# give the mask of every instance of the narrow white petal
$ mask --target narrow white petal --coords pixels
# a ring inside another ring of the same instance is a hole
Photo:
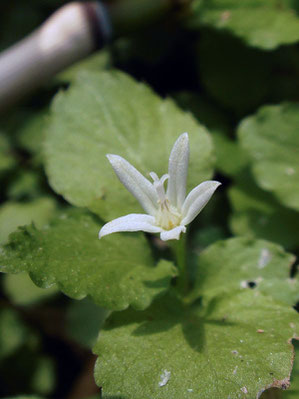
[[[130,214],[125,216],[117,218],[106,224],[102,227],[99,233],[99,238],[117,232],[126,232],[143,231],[153,233],[161,232],[161,228],[155,225],[155,218],[149,215],[141,214]]]
[[[189,155],[189,139],[187,133],[183,133],[176,141],[172,149],[169,160],[169,165],[168,170],[169,178],[167,192],[167,196],[173,206],[180,210],[182,206],[185,199],[186,193],[186,185],[188,169]]]
[[[183,218],[180,224],[186,225],[190,223],[201,211],[210,199],[214,192],[221,183],[217,181],[205,181],[196,187],[190,192],[185,200],[182,208],[182,212]]]
[[[107,157],[119,179],[122,183],[127,189],[139,202],[145,211],[151,215],[155,215],[156,211],[158,207],[158,199],[156,191],[152,183],[147,179],[134,167],[130,163],[120,156],[111,154],[107,154]]]
[[[166,230],[162,231],[160,235],[161,240],[165,241],[170,240],[179,240],[180,236],[180,235],[183,231],[184,234],[186,231],[186,227],[184,226],[178,226],[168,231]]]

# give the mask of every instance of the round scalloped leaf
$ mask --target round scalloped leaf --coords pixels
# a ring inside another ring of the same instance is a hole
[[[115,310],[125,309],[130,305],[137,309],[144,309],[149,305],[154,297],[166,291],[174,274],[173,265],[166,261],[160,261],[156,267],[147,241],[143,234],[121,234],[110,236],[101,240],[98,239],[98,232],[101,226],[97,218],[81,210],[72,210],[63,214],[50,225],[39,231],[33,226],[22,227],[19,232],[13,233],[10,237],[10,242],[2,247],[0,253],[0,271],[12,273],[28,272],[34,283],[40,287],[46,288],[56,284],[61,291],[72,298],[79,299],[90,296],[95,303],[105,308]]]
[[[138,82],[122,72],[114,71],[97,73],[87,72],[79,74],[70,89],[57,95],[53,104],[46,139],[46,168],[51,186],[71,203],[78,206],[86,206],[106,220],[129,213],[143,211],[136,200],[120,183],[106,157],[107,153],[117,154],[125,158],[147,177],[150,171],[154,171],[159,175],[166,173],[168,168],[168,161],[171,149],[178,136],[186,130],[189,134],[191,151],[188,177],[189,189],[211,177],[213,160],[211,139],[206,130],[198,124],[191,115],[180,110],[170,99],[162,100],[146,85]]]
[[[200,307],[185,308],[174,298],[164,297],[142,313],[129,310],[121,313],[113,313],[100,335],[94,350],[99,357],[96,364],[95,377],[97,384],[103,387],[104,394],[123,398],[188,399],[192,398],[211,399],[237,398],[255,399],[266,389],[272,386],[287,387],[293,361],[293,348],[290,341],[299,332],[298,316],[294,310],[289,307],[275,303],[269,298],[249,291],[214,298],[207,309]]]
[[[204,26],[212,27],[219,30],[225,30],[244,40],[248,45],[268,50],[274,49],[281,45],[295,43],[299,41],[299,27],[298,8],[295,3],[288,0],[254,0],[211,0],[207,2],[197,1],[194,2],[193,14],[187,24],[193,28],[198,28]]]
[[[282,204],[294,209],[299,210],[299,187],[298,183],[299,167],[298,155],[299,149],[299,103],[286,103],[281,105],[269,106],[263,107],[254,115],[244,119],[239,126],[238,133],[241,144],[248,152],[251,159],[252,170],[258,185],[264,189],[272,192]]]
[[[203,251],[199,256],[196,281],[194,290],[190,297],[195,298],[202,294],[206,299],[213,297],[221,292],[229,293],[233,290],[240,289],[250,290],[252,287],[257,292],[261,292],[266,293],[276,299],[293,305],[299,300],[298,281],[290,279],[290,270],[295,258],[292,254],[286,252],[279,245],[263,240],[256,240],[244,237],[239,237],[216,242]],[[284,292],[280,291],[279,281],[283,284]]]

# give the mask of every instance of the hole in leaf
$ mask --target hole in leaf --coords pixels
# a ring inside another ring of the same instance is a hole
[[[255,280],[244,280],[240,282],[241,289],[242,288],[246,288],[244,289],[248,288],[252,289],[256,288],[259,282],[262,281],[262,278],[259,277]]]
[[[248,281],[247,283],[248,287],[252,289],[256,287],[257,283],[256,285],[256,282],[252,281]]]

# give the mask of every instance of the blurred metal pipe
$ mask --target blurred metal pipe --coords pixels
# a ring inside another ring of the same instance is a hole
[[[102,47],[111,39],[113,33],[113,39],[131,32],[137,31],[167,15],[171,12],[186,11],[192,0],[110,0],[103,4],[100,0],[92,2],[72,2],[62,7],[57,11],[39,28],[26,38],[0,54],[0,114],[28,93],[45,83],[55,74],[98,49]]]
[[[78,2],[73,2],[64,6],[54,13],[42,26],[20,42],[0,54],[0,112],[4,110],[29,92],[48,80],[55,74],[73,63],[85,57],[96,49],[101,47],[109,40],[111,33],[110,22],[105,7],[99,2],[82,3]]]

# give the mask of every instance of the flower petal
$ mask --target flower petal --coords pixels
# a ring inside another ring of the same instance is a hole
[[[106,155],[114,170],[119,179],[122,183],[127,189],[139,202],[145,211],[149,214],[154,216],[158,207],[158,199],[156,191],[152,183],[147,179],[134,167],[130,163],[120,156],[111,154]]]
[[[180,210],[182,206],[185,199],[186,193],[186,185],[188,169],[189,155],[189,142],[188,133],[182,133],[176,141],[172,149],[169,160],[169,165],[168,170],[169,178],[167,190],[167,196],[173,206]]]
[[[99,233],[99,238],[102,238],[103,236],[117,232],[125,232],[143,231],[153,233],[161,232],[161,228],[155,225],[155,218],[149,215],[141,214],[130,214],[125,216],[117,218],[106,224],[102,227]]]
[[[186,227],[184,226],[178,226],[168,231],[166,230],[162,231],[160,235],[161,240],[165,241],[174,239],[179,241],[180,235],[183,231],[184,234],[186,231]]]
[[[190,192],[185,200],[182,208],[182,212],[183,218],[181,224],[185,225],[190,223],[197,216],[207,203],[210,199],[214,192],[221,183],[217,181],[205,181],[196,187]]]

